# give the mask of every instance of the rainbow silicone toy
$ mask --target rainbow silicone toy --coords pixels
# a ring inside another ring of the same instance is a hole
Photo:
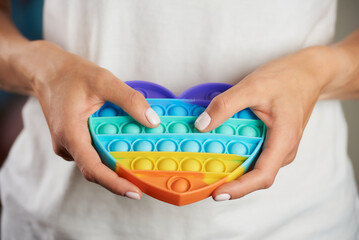
[[[126,83],[146,96],[148,102],[161,118],[161,124],[156,128],[146,128],[138,123],[120,108],[108,102],[89,118],[89,126],[94,146],[105,164],[121,176],[136,184],[145,193],[165,202],[180,206],[192,203],[209,197],[214,189],[226,182],[234,180],[246,172],[258,156],[265,137],[266,126],[248,109],[239,112],[216,129],[208,133],[200,133],[194,128],[194,123],[197,118],[205,109],[214,97],[231,87],[231,85],[222,83],[207,83],[192,87],[177,97],[167,89],[159,85],[143,81],[131,81]]]

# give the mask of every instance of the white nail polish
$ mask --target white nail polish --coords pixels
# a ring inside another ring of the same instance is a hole
[[[131,199],[137,200],[141,199],[140,195],[138,193],[132,192],[127,192],[126,191],[125,196]]]
[[[151,124],[156,125],[160,123],[160,119],[156,112],[151,108],[149,108],[147,109],[145,114],[147,119]]]
[[[214,200],[217,201],[225,201],[230,199],[232,197],[228,194],[220,194],[216,196]]]
[[[211,117],[209,115],[205,110],[197,119],[195,122],[195,126],[199,131],[203,130],[209,125],[211,121]]]

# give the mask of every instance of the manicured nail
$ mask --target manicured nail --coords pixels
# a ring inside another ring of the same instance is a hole
[[[131,199],[137,200],[141,199],[140,195],[138,193],[132,192],[127,192],[126,191],[125,196]]]
[[[147,119],[151,124],[156,125],[160,123],[160,119],[156,112],[151,108],[149,108],[147,109],[145,114]]]
[[[220,194],[216,196],[214,200],[217,201],[225,201],[230,199],[232,197],[228,194]]]
[[[200,129],[200,131],[205,129],[210,123],[211,122],[211,118],[210,117],[206,111],[204,111],[197,119],[195,122],[195,126],[199,131]]]

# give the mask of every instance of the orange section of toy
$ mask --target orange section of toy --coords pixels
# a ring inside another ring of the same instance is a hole
[[[243,174],[245,169],[240,166],[246,158],[234,155],[226,154],[190,153],[146,153],[142,152],[142,156],[148,155],[145,157],[135,157],[134,153],[111,152],[111,154],[116,160],[116,172],[122,177],[126,178],[136,185],[145,193],[153,197],[165,202],[180,206],[192,203],[210,196],[214,189],[222,184]],[[172,159],[182,159],[176,165],[170,161],[162,161],[171,159],[166,156],[172,155]],[[174,170],[161,170],[166,162],[165,168]]]

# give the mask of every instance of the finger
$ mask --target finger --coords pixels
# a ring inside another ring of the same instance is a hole
[[[218,188],[213,192],[212,196],[214,200],[219,201],[240,198],[254,191],[268,188],[272,185],[279,170],[284,164],[286,158],[293,158],[293,149],[296,149],[296,144],[291,144],[294,142],[291,138],[284,142],[283,139],[295,137],[290,132],[287,127],[282,128],[280,127],[275,127],[268,130],[268,133],[264,149],[257,162],[253,170],[245,174],[238,179],[223,185]]]
[[[252,90],[248,88],[247,84],[243,83],[239,83],[231,88],[215,97],[210,103],[207,108],[197,119],[195,123],[195,127],[202,132],[207,132],[212,130],[219,126],[224,122],[231,117],[237,112],[245,108],[253,106],[255,103],[255,98]]]
[[[71,128],[70,130],[65,131],[66,139],[66,148],[73,157],[84,177],[88,180],[99,184],[115,194],[129,197],[133,199],[141,199],[142,194],[139,188],[127,180],[118,176],[117,174],[102,163],[97,153],[91,144],[91,139],[86,121],[71,121],[68,123]]]
[[[139,92],[130,87],[126,84],[111,74],[112,75],[107,75],[107,80],[102,82],[104,83],[100,87],[99,91],[102,96],[104,100],[107,100],[117,105],[130,115],[136,120],[143,125],[149,127],[157,127],[160,123],[160,119],[156,112],[152,109],[148,103],[143,95]]]

